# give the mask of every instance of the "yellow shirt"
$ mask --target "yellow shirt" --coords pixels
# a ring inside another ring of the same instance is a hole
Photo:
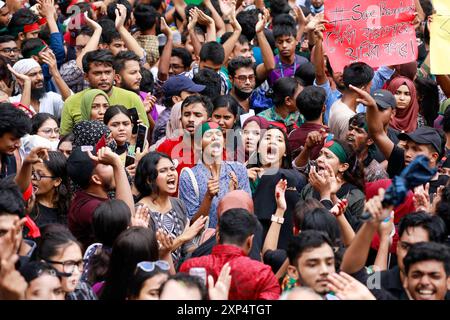
[[[70,133],[74,125],[81,120],[81,114],[80,107],[82,98],[85,91],[90,89],[86,89],[78,93],[69,97],[64,103],[61,119],[60,131],[62,135]],[[134,107],[136,108],[140,119],[144,125],[149,126],[149,122],[145,110],[144,106],[140,98],[136,93],[117,87],[113,87],[112,92],[109,98],[111,105],[122,105],[129,109]]]

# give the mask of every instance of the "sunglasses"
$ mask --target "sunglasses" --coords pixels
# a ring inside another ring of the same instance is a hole
[[[161,260],[159,260],[155,262],[145,261],[140,262],[137,264],[137,268],[138,268],[145,272],[151,272],[155,270],[155,267],[157,267],[162,270],[165,271],[169,271],[170,267],[169,263],[165,261]]]

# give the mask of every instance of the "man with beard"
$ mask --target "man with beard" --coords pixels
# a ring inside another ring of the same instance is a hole
[[[449,248],[445,245],[432,242],[415,243],[410,249],[404,259],[405,274],[404,287],[409,299],[416,300],[449,300],[448,290],[450,290],[450,255]]]
[[[232,84],[232,88],[230,92],[230,95],[237,99],[240,105],[245,111],[247,114],[251,108],[251,102],[250,97],[252,93],[256,86],[256,68],[254,62],[249,58],[239,56],[232,59],[228,64],[228,70],[229,78]]]
[[[31,81],[31,92],[26,90],[30,90],[27,85],[19,81],[19,86],[22,93],[16,96],[10,97],[9,101],[13,103],[17,103],[22,101],[22,95],[30,95],[31,97],[29,105],[30,109],[36,112],[43,112],[52,114],[57,118],[61,117],[62,110],[64,102],[62,96],[59,94],[51,91],[47,92],[44,86],[44,79],[42,69],[38,62],[35,60],[30,58],[28,59],[22,59],[15,63],[13,67],[14,72],[28,77]],[[52,60],[54,63],[53,67],[50,69],[55,78],[61,78],[56,66],[56,61]],[[59,89],[61,92],[70,91],[62,80],[64,88]],[[45,56],[50,58],[50,53]],[[54,82],[58,84],[58,80]]]
[[[83,58],[83,70],[88,81],[91,89],[99,89],[108,94],[111,105],[119,104],[124,106],[129,109],[136,108],[140,119],[144,125],[149,126],[149,121],[143,103],[137,94],[124,89],[113,86],[115,74],[113,67],[114,57],[110,51],[106,50],[97,50],[86,53]],[[61,121],[61,134],[68,134],[72,129],[74,124],[81,120],[81,112],[80,108],[81,102],[84,93],[88,88],[70,97],[65,101]]]
[[[364,172],[365,182],[370,182],[382,179],[388,179],[389,177],[386,171],[380,163],[384,160],[384,156],[378,151],[373,141],[369,135],[368,130],[365,113],[358,113],[349,120],[349,125],[346,140],[353,148],[356,152],[360,161],[364,164]]]
[[[4,35],[0,36],[0,55],[10,60],[12,64],[16,63],[17,62],[19,58],[20,50],[17,45],[12,36],[8,35]]]
[[[98,149],[95,157],[90,151],[86,152],[82,151],[82,147],[77,147],[72,152],[67,161],[67,172],[72,181],[82,189],[75,194],[68,212],[68,227],[75,237],[87,248],[95,240],[92,227],[92,220],[95,209],[103,202],[108,200],[108,192],[115,190],[116,199],[124,201],[128,206],[133,214],[134,212],[134,204],[131,190],[124,167],[119,156],[108,147]]]

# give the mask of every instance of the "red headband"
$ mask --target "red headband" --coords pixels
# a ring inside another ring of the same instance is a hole
[[[47,23],[47,20],[44,16],[42,19],[41,17],[38,21],[39,26],[41,26]]]
[[[36,21],[36,23],[30,24],[24,26],[24,33],[26,33],[34,31],[39,30],[39,25]]]
[[[23,197],[24,201],[28,201],[32,195],[33,191],[33,187],[32,183],[30,183],[26,190],[23,193]]]

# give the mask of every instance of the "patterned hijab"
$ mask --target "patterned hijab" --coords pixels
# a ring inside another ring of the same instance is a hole
[[[94,147],[104,134],[107,139],[107,146],[111,148],[113,152],[117,149],[117,145],[114,139],[108,139],[110,135],[111,131],[103,122],[97,121],[89,121],[83,120],[77,123],[76,123],[73,129],[74,139],[73,144],[73,148],[84,146],[92,146]]]

